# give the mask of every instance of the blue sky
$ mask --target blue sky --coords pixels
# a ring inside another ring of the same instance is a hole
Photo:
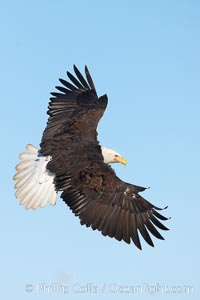
[[[1,67],[1,171],[0,175],[1,189],[1,294],[2,299],[66,299],[102,299],[102,294],[105,299],[151,299],[157,285],[157,299],[199,299],[199,213],[200,127],[200,54],[200,2],[194,0],[170,1],[104,1],[69,1],[59,0],[11,1],[7,0],[0,3]],[[163,207],[169,205],[164,215],[173,217],[166,224],[171,230],[163,233],[165,241],[155,240],[155,249],[143,244],[143,251],[139,251],[134,245],[128,245],[102,236],[99,232],[80,226],[79,222],[61,199],[56,206],[34,211],[26,211],[15,198],[12,178],[15,166],[18,162],[18,153],[23,151],[28,142],[38,147],[47,119],[46,112],[50,93],[58,83],[59,76],[65,78],[66,70],[71,70],[74,63],[82,70],[87,63],[99,94],[107,93],[109,97],[109,106],[98,128],[101,144],[117,150],[126,157],[128,164],[126,168],[120,165],[114,167],[117,173],[124,181],[152,187],[142,195],[156,205]],[[190,292],[177,293],[176,286],[191,286]],[[130,292],[133,286],[140,286],[140,292]]]

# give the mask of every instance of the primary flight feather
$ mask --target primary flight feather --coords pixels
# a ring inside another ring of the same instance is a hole
[[[48,203],[55,206],[57,198],[57,192],[61,191],[61,197],[75,215],[79,217],[81,224],[99,230],[103,235],[113,237],[120,241],[123,240],[127,243],[133,242],[141,250],[140,234],[149,245],[154,246],[151,235],[159,239],[164,239],[157,229],[168,230],[161,222],[168,219],[158,212],[159,208],[149,202],[139,195],[145,188],[124,182],[117,176],[109,164],[119,162],[125,165],[126,161],[118,152],[101,146],[97,139],[97,126],[106,108],[108,100],[107,95],[98,97],[92,78],[86,65],[84,78],[76,66],[74,66],[75,75],[67,72],[70,82],[60,78],[61,86],[56,86],[58,92],[53,92],[49,103],[48,112],[49,118],[40,143],[40,150],[28,143],[26,152],[20,154],[20,162],[16,167],[17,172],[14,176],[16,192],[16,196],[27,209],[35,209],[39,207],[43,207]]]

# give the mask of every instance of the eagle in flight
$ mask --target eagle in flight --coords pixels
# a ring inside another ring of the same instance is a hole
[[[48,108],[48,121],[42,137],[39,150],[31,144],[26,145],[26,151],[19,155],[20,162],[16,167],[16,172],[14,176],[16,193],[16,197],[20,199],[20,204],[25,205],[25,209],[34,209],[44,207],[48,203],[55,206],[57,198],[57,192],[61,191],[61,197],[75,215],[79,217],[81,225],[86,225],[94,230],[98,229],[104,236],[108,236],[127,243],[133,243],[141,250],[140,234],[150,246],[154,246],[151,235],[159,239],[164,239],[157,229],[168,230],[161,222],[168,219],[159,213],[160,209],[143,198],[139,193],[146,189],[143,187],[127,183],[117,177],[110,164],[119,162],[125,165],[127,161],[116,151],[100,146],[97,136],[97,126],[106,108],[108,99],[106,94],[98,98],[94,83],[86,65],[85,68],[85,79],[74,64],[75,75],[67,72],[70,82],[63,79],[59,79],[62,85],[55,88],[59,91],[52,93]]]

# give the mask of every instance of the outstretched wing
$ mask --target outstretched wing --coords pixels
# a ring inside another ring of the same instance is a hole
[[[78,216],[82,225],[84,224],[88,227],[90,226],[93,230],[97,229],[102,232],[103,235],[115,238],[120,241],[123,240],[127,243],[133,242],[139,249],[142,249],[138,232],[150,246],[154,246],[152,239],[150,234],[159,239],[164,239],[158,231],[157,228],[164,230],[169,230],[158,220],[168,220],[156,211],[161,209],[155,206],[140,196],[138,193],[145,190],[145,188],[129,184],[122,181],[116,176],[111,168],[100,162],[79,172],[79,180],[77,183],[77,177],[75,173],[64,179],[64,183],[57,178],[57,187],[62,190],[66,186],[61,196],[76,216]],[[59,184],[61,181],[61,187]]]
[[[55,86],[59,92],[54,92],[50,94],[54,97],[50,98],[48,113],[49,117],[46,128],[45,128],[40,146],[42,155],[52,155],[58,151],[60,151],[68,145],[76,141],[80,143],[84,140],[92,142],[96,145],[98,144],[96,130],[98,123],[106,108],[107,104],[107,95],[98,98],[95,87],[87,66],[85,66],[85,70],[86,80],[82,75],[76,66],[74,64],[74,71],[77,77],[77,78],[69,72],[66,73],[71,82],[71,83],[63,79],[59,79],[63,86]],[[98,150],[100,154],[100,149],[98,149]]]

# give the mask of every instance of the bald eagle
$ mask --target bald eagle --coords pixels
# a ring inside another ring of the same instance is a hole
[[[133,242],[137,247],[142,250],[139,233],[150,246],[154,246],[150,233],[158,239],[164,239],[156,228],[163,230],[169,230],[160,222],[169,219],[158,213],[160,209],[143,198],[139,193],[146,189],[143,187],[123,182],[115,173],[109,164],[119,162],[125,165],[127,161],[116,151],[100,146],[97,137],[97,125],[107,107],[108,98],[106,94],[98,98],[94,83],[86,65],[85,68],[85,79],[83,76],[74,64],[75,75],[66,72],[71,82],[59,78],[62,86],[56,86],[57,92],[53,92],[48,107],[48,121],[42,137],[39,150],[31,144],[26,145],[26,151],[18,155],[21,161],[16,167],[17,172],[14,176],[16,193],[16,197],[20,199],[20,204],[25,205],[25,209],[35,209],[44,206],[48,203],[52,205],[56,205],[57,192],[61,191],[61,197],[75,215],[79,217],[81,225],[86,225],[94,230],[98,229],[104,236],[108,236],[127,243]]]

